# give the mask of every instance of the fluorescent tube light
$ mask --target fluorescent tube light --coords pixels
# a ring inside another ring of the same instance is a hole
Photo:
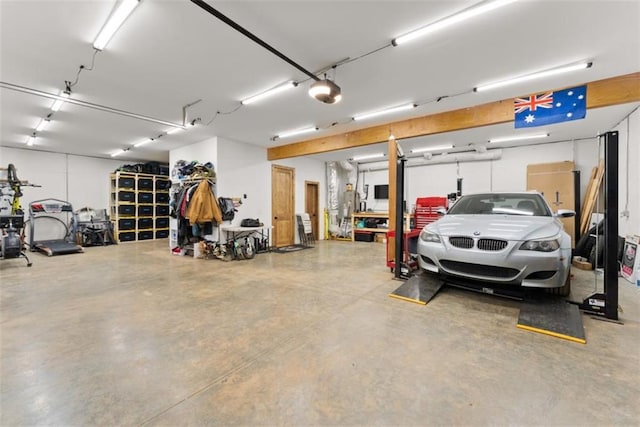
[[[139,4],[139,0],[122,0],[122,1],[111,15],[96,38],[93,44],[94,48],[100,51],[104,49],[110,40],[122,24],[135,8]]]
[[[65,100],[60,98],[57,98],[51,107],[51,110],[55,112],[59,111],[62,105],[64,104]],[[63,98],[69,98],[70,94],[66,92],[62,92],[59,96]]]
[[[260,100],[295,87],[297,86],[297,82],[290,81],[283,84],[275,87],[259,94],[252,96],[246,99],[241,101],[241,104],[246,105],[253,103]]]
[[[386,156],[385,155],[385,153],[377,153],[373,154],[367,155],[356,156],[352,158],[353,161],[357,161],[364,160],[372,159],[382,157]]]
[[[126,152],[128,150],[120,149],[110,154],[111,157],[115,157],[120,155]]]
[[[396,46],[437,31],[449,26],[490,11],[516,1],[517,0],[499,0],[491,1],[487,0],[465,9],[458,13],[451,15],[433,23],[411,32],[396,38],[392,40],[392,45]]]
[[[169,135],[177,133],[183,130],[182,128],[176,127],[177,128],[173,128],[166,132]]]
[[[26,141],[26,145],[29,146],[33,146],[35,142],[35,135],[29,135]]]
[[[550,134],[548,133],[544,133],[540,134],[518,135],[496,138],[488,140],[489,143],[495,143],[511,141],[516,141],[534,139],[547,138]]]
[[[435,146],[420,148],[411,150],[412,153],[419,153],[433,151],[444,150],[453,148],[453,144],[446,144],[442,145]]]
[[[373,112],[358,114],[353,116],[353,120],[361,120],[379,116],[381,115],[390,114],[401,111],[409,110],[417,107],[417,104],[411,104],[403,105]]]
[[[284,138],[297,135],[309,133],[318,130],[318,128],[316,127],[311,127],[307,128],[291,131],[281,133],[277,135],[277,138]]]
[[[147,144],[153,142],[154,140],[153,138],[149,138],[147,139],[134,144],[133,147],[137,147],[136,148]]]
[[[518,83],[551,76],[555,75],[579,70],[589,68],[592,66],[592,62],[581,62],[581,63],[564,66],[539,72],[513,78],[501,81],[478,86],[474,88],[474,92],[479,92]]]
[[[36,132],[40,132],[44,130],[44,129],[48,124],[50,120],[46,119],[42,119],[38,125],[35,129]]]

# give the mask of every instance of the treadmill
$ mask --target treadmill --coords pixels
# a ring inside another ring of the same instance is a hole
[[[75,243],[75,232],[66,225],[71,223],[70,219],[73,214],[73,210],[72,206],[69,202],[57,199],[44,199],[31,202],[29,205],[29,247],[31,251],[39,251],[44,253],[49,256],[84,252],[83,247]],[[47,227],[40,224],[48,223]],[[47,237],[41,238],[37,238],[44,235]]]

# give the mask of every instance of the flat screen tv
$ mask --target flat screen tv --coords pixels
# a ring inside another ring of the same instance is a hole
[[[377,199],[388,199],[388,185],[384,184],[386,185],[375,185],[374,188],[374,198]]]

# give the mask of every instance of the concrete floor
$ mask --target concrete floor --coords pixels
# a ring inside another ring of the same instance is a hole
[[[297,425],[640,425],[640,290],[620,279],[621,326],[583,316],[587,341],[585,345],[517,329],[518,302],[450,288],[444,290],[426,307],[387,297],[398,285],[384,265],[384,245],[375,243],[319,242],[316,248],[288,254],[264,253],[249,261],[200,260],[170,255],[165,240],[86,249],[84,254],[51,257],[31,253],[34,266],[27,269],[23,260],[0,261],[1,319],[1,425]],[[574,298],[581,299],[593,290],[593,272],[576,271]]]

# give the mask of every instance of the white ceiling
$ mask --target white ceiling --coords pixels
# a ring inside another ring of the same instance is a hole
[[[391,121],[430,114],[640,71],[640,1],[578,0],[523,0],[403,46],[386,48],[336,68],[335,81],[343,90],[343,102],[329,106],[309,98],[307,76],[188,1],[143,0],[104,50],[96,55],[94,69],[82,71],[72,93],[72,98],[176,123],[182,123],[182,106],[202,98],[201,102],[189,109],[189,118],[201,117],[202,124],[127,152],[123,159],[168,161],[168,150],[217,136],[267,147],[303,140],[304,136],[273,141],[271,137],[280,132],[314,125],[323,128],[312,137],[326,136]],[[354,58],[390,43],[393,38],[472,5],[477,0],[387,1],[216,1],[207,2],[311,72],[321,69],[346,58]],[[60,93],[66,80],[74,81],[79,65],[91,65],[93,40],[114,7],[114,1],[0,0],[0,81],[51,93]],[[102,157],[164,132],[171,127],[66,103],[36,140],[35,149]],[[25,147],[26,138],[48,112],[53,100],[4,88],[0,90],[1,125],[0,144],[11,147]],[[586,138],[610,129],[637,107],[636,103],[588,111],[586,119],[544,128],[554,140]],[[485,93],[469,92],[476,85],[579,61],[593,60],[593,68]],[[431,144],[454,143],[457,148],[514,132],[512,123],[404,141],[405,150]],[[217,117],[207,126],[217,111],[228,112],[238,108],[240,100],[288,80],[303,81],[296,89]],[[355,114],[411,102],[422,104],[409,112],[358,123],[349,120]],[[317,156],[323,159],[344,159],[353,156],[356,150]],[[356,151],[372,153],[381,149],[372,145]],[[440,96],[450,96],[437,103],[433,101]]]

